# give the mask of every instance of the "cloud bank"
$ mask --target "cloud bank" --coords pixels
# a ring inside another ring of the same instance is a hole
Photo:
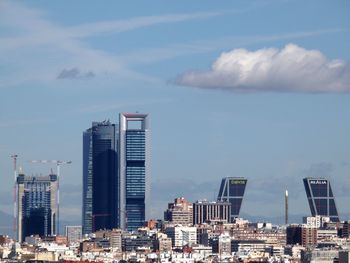
[[[350,92],[350,67],[348,63],[340,59],[328,60],[319,50],[307,50],[294,44],[288,44],[282,49],[270,48],[266,48],[255,51],[249,51],[245,49],[235,49],[229,52],[224,52],[220,56],[212,65],[211,70],[207,71],[189,71],[177,76],[176,83],[180,85],[191,86],[206,89],[219,89],[237,92],[255,92],[260,91],[287,92],[321,93],[344,92]]]

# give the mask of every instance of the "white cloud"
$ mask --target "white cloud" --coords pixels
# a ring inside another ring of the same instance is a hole
[[[319,50],[308,50],[293,44],[288,44],[283,49],[267,48],[254,51],[249,51],[245,49],[235,49],[229,52],[224,52],[220,56],[212,65],[211,70],[202,72],[198,71],[185,72],[177,78],[176,82],[181,85],[197,87],[207,89],[220,89],[238,92],[252,92],[261,91],[296,92],[316,93],[317,92],[350,92],[350,68],[348,63],[342,60],[328,60]]]

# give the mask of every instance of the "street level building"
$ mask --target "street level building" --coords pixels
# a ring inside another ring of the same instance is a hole
[[[184,226],[170,226],[165,229],[165,233],[172,241],[172,246],[175,248],[182,248],[185,246],[190,246],[197,243],[197,229],[196,227]]]
[[[205,200],[201,200],[194,203],[193,204],[193,223],[194,225],[199,224],[208,223],[212,221],[219,221],[227,223],[230,222],[231,208],[231,203],[227,202],[218,201],[214,202],[210,202]]]
[[[350,238],[350,220],[346,221],[345,221],[343,225],[342,234],[341,236],[345,238]]]
[[[222,179],[218,196],[218,201],[225,202],[229,202],[231,203],[231,207],[230,222],[233,222],[235,218],[239,217],[239,215],[244,195],[245,190],[247,183],[247,179],[246,179],[242,177],[226,177]]]
[[[65,232],[67,239],[68,243],[79,243],[82,238],[82,226],[66,226],[65,228]]]
[[[212,242],[212,247],[213,253],[217,253],[221,255],[230,255],[231,253],[231,238],[229,234],[227,233],[223,233],[216,238],[212,239],[211,244]]]
[[[305,247],[309,246],[313,246],[317,244],[317,228],[313,227],[309,227],[306,225],[302,225],[292,224],[287,227],[286,232],[286,243],[289,245],[301,245]]]
[[[47,176],[27,176],[20,171],[17,180],[17,198],[18,202],[17,213],[18,241],[23,242],[27,236],[38,235],[42,237],[47,236],[56,235],[57,198],[57,174],[51,174]]]
[[[154,249],[159,252],[161,253],[166,252],[171,252],[172,250],[172,242],[171,238],[169,238],[166,234],[162,233],[157,233],[156,235]]]
[[[303,217],[303,223],[310,227],[314,227],[319,228],[323,227],[325,223],[329,223],[330,222],[330,218],[329,217],[317,216],[313,216],[311,217]]]
[[[336,206],[335,199],[330,183],[329,179],[319,178],[304,178],[303,180],[306,193],[311,212],[312,216],[320,216],[329,217],[332,222],[339,222],[339,218],[338,213]]]
[[[110,246],[114,249],[118,251],[122,251],[122,233],[123,233],[121,229],[113,229],[110,234]]]
[[[83,133],[83,213],[82,217],[83,221],[83,233],[86,234],[102,229],[110,229],[118,227],[118,206],[119,202],[118,197],[118,170],[117,141],[118,139],[116,125],[104,120],[103,122],[93,122],[91,127]]]

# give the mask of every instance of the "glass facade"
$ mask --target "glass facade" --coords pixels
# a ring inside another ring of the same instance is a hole
[[[339,222],[339,218],[335,202],[335,198],[333,194],[329,180],[322,178],[304,178],[303,180],[306,193],[311,212],[312,216],[316,216],[316,215],[329,217],[334,222]]]
[[[102,229],[106,229],[119,228],[131,231],[143,226],[148,215],[150,194],[150,170],[149,137],[150,133],[147,114],[131,113],[121,113],[120,116],[119,128],[108,121],[100,122],[94,122],[90,128],[84,132],[83,137],[83,233],[86,234]]]
[[[134,230],[143,225],[145,220],[145,131],[139,130],[127,130],[126,133],[126,200],[127,228],[129,230]]]
[[[117,141],[116,126],[108,121],[102,122],[94,122],[91,128],[84,132],[83,139],[83,233],[86,234],[102,229],[110,229],[118,227],[118,168]]]
[[[150,131],[148,125],[148,114],[132,113],[120,113],[120,128],[119,132],[120,138],[120,149],[120,167],[119,171],[120,175],[120,196],[121,200],[120,204],[121,228],[129,231],[133,231],[144,225],[149,208],[150,186],[150,179],[149,181],[150,171],[149,136]]]
[[[218,200],[221,201],[227,201],[231,203],[231,223],[235,218],[239,217],[239,215],[242,203],[245,190],[247,182],[247,179],[239,177],[225,177],[227,178],[223,178],[220,187],[218,196]]]
[[[56,234],[56,222],[57,205],[56,201],[57,187],[57,176],[53,174],[46,176],[25,176],[23,173],[17,176],[18,194],[18,212],[19,240],[24,241],[25,237],[32,235],[47,236]]]

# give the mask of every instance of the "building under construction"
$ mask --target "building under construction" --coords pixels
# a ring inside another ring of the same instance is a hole
[[[17,227],[18,241],[23,242],[26,236],[37,235],[44,236],[55,235],[57,232],[56,226],[57,208],[57,199],[58,181],[57,175],[52,173],[46,176],[27,176],[20,171],[17,177],[17,198],[18,202],[17,211]]]

